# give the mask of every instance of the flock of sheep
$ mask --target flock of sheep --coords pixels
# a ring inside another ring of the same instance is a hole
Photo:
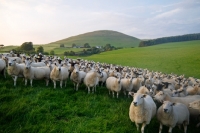
[[[200,113],[200,80],[192,77],[186,78],[182,75],[180,76],[173,74],[166,74],[159,72],[155,72],[144,69],[125,66],[121,66],[84,60],[80,59],[75,60],[66,58],[62,60],[56,57],[49,57],[41,54],[34,56],[18,55],[18,56],[12,53],[2,53],[0,61],[0,71],[6,78],[6,72],[13,78],[14,86],[16,86],[18,77],[23,77],[25,80],[25,85],[27,85],[27,80],[29,80],[32,87],[33,80],[45,80],[47,87],[50,79],[54,82],[54,88],[56,88],[56,82],[59,81],[61,89],[64,81],[65,88],[68,77],[73,82],[75,91],[78,91],[79,85],[84,83],[90,94],[90,91],[95,92],[97,86],[104,86],[112,93],[113,99],[116,95],[117,99],[121,90],[126,97],[130,95],[134,98],[130,105],[129,112],[130,120],[136,124],[137,130],[139,130],[139,124],[142,124],[141,132],[144,133],[145,126],[149,124],[154,115],[160,123],[159,133],[161,133],[163,124],[169,127],[169,133],[171,133],[173,128],[177,125],[183,125],[185,133],[187,132],[187,125],[189,125],[189,119],[197,118]],[[159,101],[162,105],[158,108],[154,101]],[[199,122],[196,127],[200,126]]]

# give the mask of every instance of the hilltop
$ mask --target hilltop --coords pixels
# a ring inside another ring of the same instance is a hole
[[[137,38],[115,31],[107,30],[98,30],[100,31],[95,31],[82,34],[75,36],[70,37],[65,39],[59,40],[45,45],[52,46],[63,44],[67,47],[71,47],[73,43],[79,46],[83,46],[85,43],[89,43],[90,46],[104,46],[107,44],[111,44],[112,46],[119,47],[138,47],[139,44],[141,40]]]

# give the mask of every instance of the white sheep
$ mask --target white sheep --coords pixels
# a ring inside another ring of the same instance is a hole
[[[125,78],[122,78],[121,81],[121,89],[123,90],[125,97],[127,93],[125,92],[131,92],[133,88],[133,86],[132,82],[133,78],[132,77],[128,78],[127,79],[127,75],[126,73]],[[129,96],[129,95],[128,94],[128,96]]]
[[[183,124],[184,128],[184,133],[188,132],[187,131],[187,126],[189,123],[189,112],[187,106],[181,103],[173,103],[169,101],[164,101],[162,105],[163,106],[160,106],[157,112],[157,118],[160,123],[159,133],[163,132],[162,131],[163,124],[164,125],[169,126],[169,128],[168,133],[171,133],[173,128],[177,125],[179,125]]]
[[[200,95],[196,95],[183,97],[172,97],[168,94],[162,91],[158,92],[154,97],[154,99],[162,103],[164,101],[168,101],[178,103],[176,102],[181,103],[182,103],[186,105],[188,108],[190,113],[190,115],[195,116],[199,115],[198,111],[194,110],[195,109],[191,109],[187,106],[190,105],[188,104],[196,100],[200,99]]]
[[[77,92],[78,90],[79,84],[81,84],[83,82],[86,75],[86,72],[82,71],[79,70],[78,66],[75,66],[70,76],[70,80],[72,81],[74,85],[74,88]]]
[[[16,59],[14,59],[10,58],[8,61],[8,68],[7,69],[8,75],[11,75],[14,81],[14,86],[16,86],[16,82],[18,77],[24,77],[23,73],[24,67],[25,69],[25,64],[20,64],[16,63]]]
[[[56,81],[60,81],[60,88],[62,88],[63,80],[65,84],[65,88],[66,87],[66,83],[69,76],[69,69],[68,68],[63,66],[60,64],[57,66],[55,63],[55,67],[53,69],[50,74],[50,77],[54,84],[54,90],[56,87]]]
[[[6,56],[1,58],[4,59],[6,63],[7,67],[8,65],[9,60],[15,60],[15,62],[21,64],[19,63],[23,63],[22,59],[19,57],[10,57]]]
[[[144,133],[144,129],[146,125],[148,125],[153,117],[155,116],[156,112],[156,105],[152,98],[151,97],[151,96],[145,94],[129,92],[130,95],[133,96],[133,102],[131,102],[129,110],[129,117],[132,122],[136,122],[135,123],[138,131],[139,129],[139,124],[142,124],[141,132]]]
[[[135,78],[132,80],[133,87],[133,91],[136,92],[137,92],[137,91],[142,85],[143,80],[139,77]]]
[[[32,62],[27,61],[26,64],[25,69],[24,67],[23,73],[25,80],[25,85],[27,85],[27,81],[29,78],[30,82],[30,84],[32,88],[32,83],[33,79],[36,80],[38,80],[45,79],[46,83],[46,86],[48,86],[50,75],[50,68],[46,66],[40,67],[32,67],[31,64]]]
[[[6,77],[6,62],[2,59],[0,59],[0,74],[1,72],[4,76],[5,79]]]
[[[90,87],[94,88],[92,90],[93,93],[96,92],[96,86],[97,86],[99,82],[100,74],[97,72],[92,70],[87,73],[86,74],[85,78],[84,79],[84,83],[88,89],[88,95],[90,92]]]
[[[109,91],[109,95],[110,95],[110,91],[112,91],[113,97],[114,99],[114,94],[116,91],[117,95],[117,99],[119,94],[119,93],[121,90],[121,78],[119,77],[120,78],[112,77],[108,77],[106,81],[106,86]]]
[[[137,92],[138,93],[151,95],[151,93],[146,86],[141,86]]]

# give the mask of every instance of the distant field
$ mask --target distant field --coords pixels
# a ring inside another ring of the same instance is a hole
[[[100,54],[87,57],[82,57],[85,59],[109,63],[116,64],[124,66],[130,66],[143,68],[147,68],[150,70],[157,71],[161,71],[165,73],[185,74],[185,76],[193,76],[197,78],[200,78],[200,46],[200,41],[187,41],[189,42],[170,43],[159,45],[147,47],[128,48],[114,51],[113,51],[101,53]]]

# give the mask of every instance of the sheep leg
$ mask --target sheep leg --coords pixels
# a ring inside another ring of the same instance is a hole
[[[49,82],[48,78],[47,80],[46,78],[46,86],[48,86]]]
[[[172,127],[169,127],[168,133],[171,133],[172,131]]]
[[[76,87],[76,91],[78,91],[79,83],[77,83]]]
[[[136,123],[135,124],[137,128],[137,131],[139,131],[139,125],[140,124]]]
[[[60,88],[62,88],[62,85],[63,81],[61,79],[60,84]]]
[[[162,128],[163,126],[160,122],[159,133],[161,133],[162,132]]]
[[[27,86],[27,79],[25,79],[25,86]]]
[[[74,81],[73,85],[74,83],[74,90],[76,90],[76,83]]]
[[[117,99],[119,95],[119,92],[117,92]]]
[[[16,83],[18,76],[15,76],[14,79],[14,85],[16,88]]]
[[[90,94],[90,87],[88,85],[88,94]]]
[[[141,132],[142,133],[144,133],[144,129],[146,125],[145,121],[142,125]]]
[[[57,81],[53,80],[54,85],[54,89],[56,89],[56,82]]]
[[[187,131],[187,123],[185,122],[183,126],[184,126],[184,133],[188,132]]]
[[[31,87],[33,87],[32,84],[33,79],[30,79],[30,83]]]
[[[112,91],[113,97],[114,99],[114,91]]]

